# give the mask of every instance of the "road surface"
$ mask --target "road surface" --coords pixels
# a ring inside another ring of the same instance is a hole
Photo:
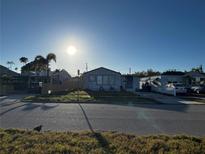
[[[0,127],[5,128],[16,128],[31,129],[38,125],[43,124],[43,130],[66,131],[95,130],[110,131],[117,131],[127,133],[132,133],[141,135],[160,134],[184,134],[200,136],[205,136],[205,105],[189,105],[183,104],[179,105],[161,104],[141,104],[133,106],[104,104],[68,104],[46,103],[24,103],[20,102],[18,97],[14,96],[12,97],[0,98]]]

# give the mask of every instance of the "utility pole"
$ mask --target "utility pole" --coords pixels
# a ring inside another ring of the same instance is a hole
[[[88,63],[86,63],[86,73],[88,70]]]
[[[129,74],[131,74],[131,66],[129,69]]]
[[[80,82],[79,84],[80,80],[80,70],[78,68],[77,73],[78,78],[77,85],[77,101],[79,101],[79,86]]]

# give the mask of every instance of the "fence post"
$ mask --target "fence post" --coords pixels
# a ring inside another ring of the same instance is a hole
[[[176,90],[177,89],[173,88],[174,96],[176,96]]]
[[[79,103],[79,88],[80,76],[80,70],[78,68],[77,73],[78,77],[77,84],[77,99]]]

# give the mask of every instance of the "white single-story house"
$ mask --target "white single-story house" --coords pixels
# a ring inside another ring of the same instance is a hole
[[[134,92],[138,91],[140,88],[140,83],[139,85],[140,78],[134,75],[128,74],[126,75],[122,75],[122,85],[123,89],[127,91]]]
[[[82,75],[83,85],[83,89],[86,89],[96,91],[103,90],[108,91],[112,91],[112,90],[116,91],[120,91],[121,87],[121,74],[122,73],[118,72],[102,67],[83,73]]]

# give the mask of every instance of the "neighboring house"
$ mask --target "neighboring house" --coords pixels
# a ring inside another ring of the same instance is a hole
[[[61,84],[66,80],[70,79],[71,77],[68,72],[63,69],[61,70],[49,71],[49,77],[48,79],[47,72],[48,71],[39,71],[33,72],[35,71],[23,72],[21,73],[22,77],[27,77],[28,87],[29,91],[31,92],[35,92],[39,93],[41,90],[41,86],[42,88],[43,83],[47,83],[49,81],[53,84]]]
[[[9,77],[19,76],[20,74],[13,71],[4,66],[0,65],[0,77],[2,77],[4,75],[11,76]]]
[[[145,87],[146,89],[146,86],[142,86],[145,85],[149,85],[151,89],[149,90],[156,92],[164,93],[166,94],[175,95],[176,93],[175,94],[175,89],[173,88],[168,87],[168,84],[173,83],[182,83],[184,82],[183,75],[184,74],[163,74],[161,75],[149,77],[145,77],[140,79],[140,89],[144,90],[142,89]]]
[[[82,74],[83,86],[84,89],[88,89],[90,90],[97,91],[101,90],[110,91],[114,90],[116,91],[120,91],[122,85],[121,82],[121,74],[122,73],[118,72],[102,67],[95,69],[84,73]]]
[[[47,77],[47,71],[25,71],[20,73],[22,74],[20,75],[24,76],[37,77]],[[51,75],[51,71],[49,71],[49,77]]]
[[[150,81],[154,83],[160,83],[161,86],[165,86],[170,83],[180,83],[185,85],[183,86],[189,87],[198,85],[203,84],[205,84],[205,74],[197,72],[191,72],[185,73],[181,72],[183,73],[173,74],[163,74],[159,76],[151,77],[151,80]]]
[[[122,86],[124,90],[134,92],[138,91],[140,88],[140,83],[139,85],[140,81],[140,78],[134,75],[130,75],[128,74],[126,75],[122,75]]]
[[[162,86],[165,86],[170,83],[180,83],[184,84],[184,77],[183,77],[185,73],[180,71],[174,71],[172,72],[173,71],[169,72],[161,73],[163,74],[159,76],[159,81],[160,81]]]
[[[194,72],[189,72],[187,73],[183,76],[184,78],[185,83],[188,87],[201,85],[205,85],[205,75],[204,73]]]
[[[27,81],[27,88],[29,92],[36,93],[40,93],[42,85],[42,83],[45,83],[48,79],[47,75],[47,71],[23,71],[25,72],[21,72],[21,76],[28,79],[26,79]],[[51,73],[52,72],[49,72],[49,77]]]
[[[19,83],[18,79],[20,75],[20,74],[13,71],[4,66],[0,65],[0,95],[6,95],[10,93],[14,93],[16,89],[17,91],[18,87],[18,86],[20,82]]]
[[[61,84],[66,80],[67,80],[71,79],[71,75],[65,70],[63,69],[61,70],[56,70],[51,73],[51,83],[54,84]]]
[[[154,81],[153,79],[153,82],[157,82],[160,83],[161,86],[165,86],[170,83],[183,83],[184,79],[183,81],[183,76],[181,75],[162,75],[158,76]]]

